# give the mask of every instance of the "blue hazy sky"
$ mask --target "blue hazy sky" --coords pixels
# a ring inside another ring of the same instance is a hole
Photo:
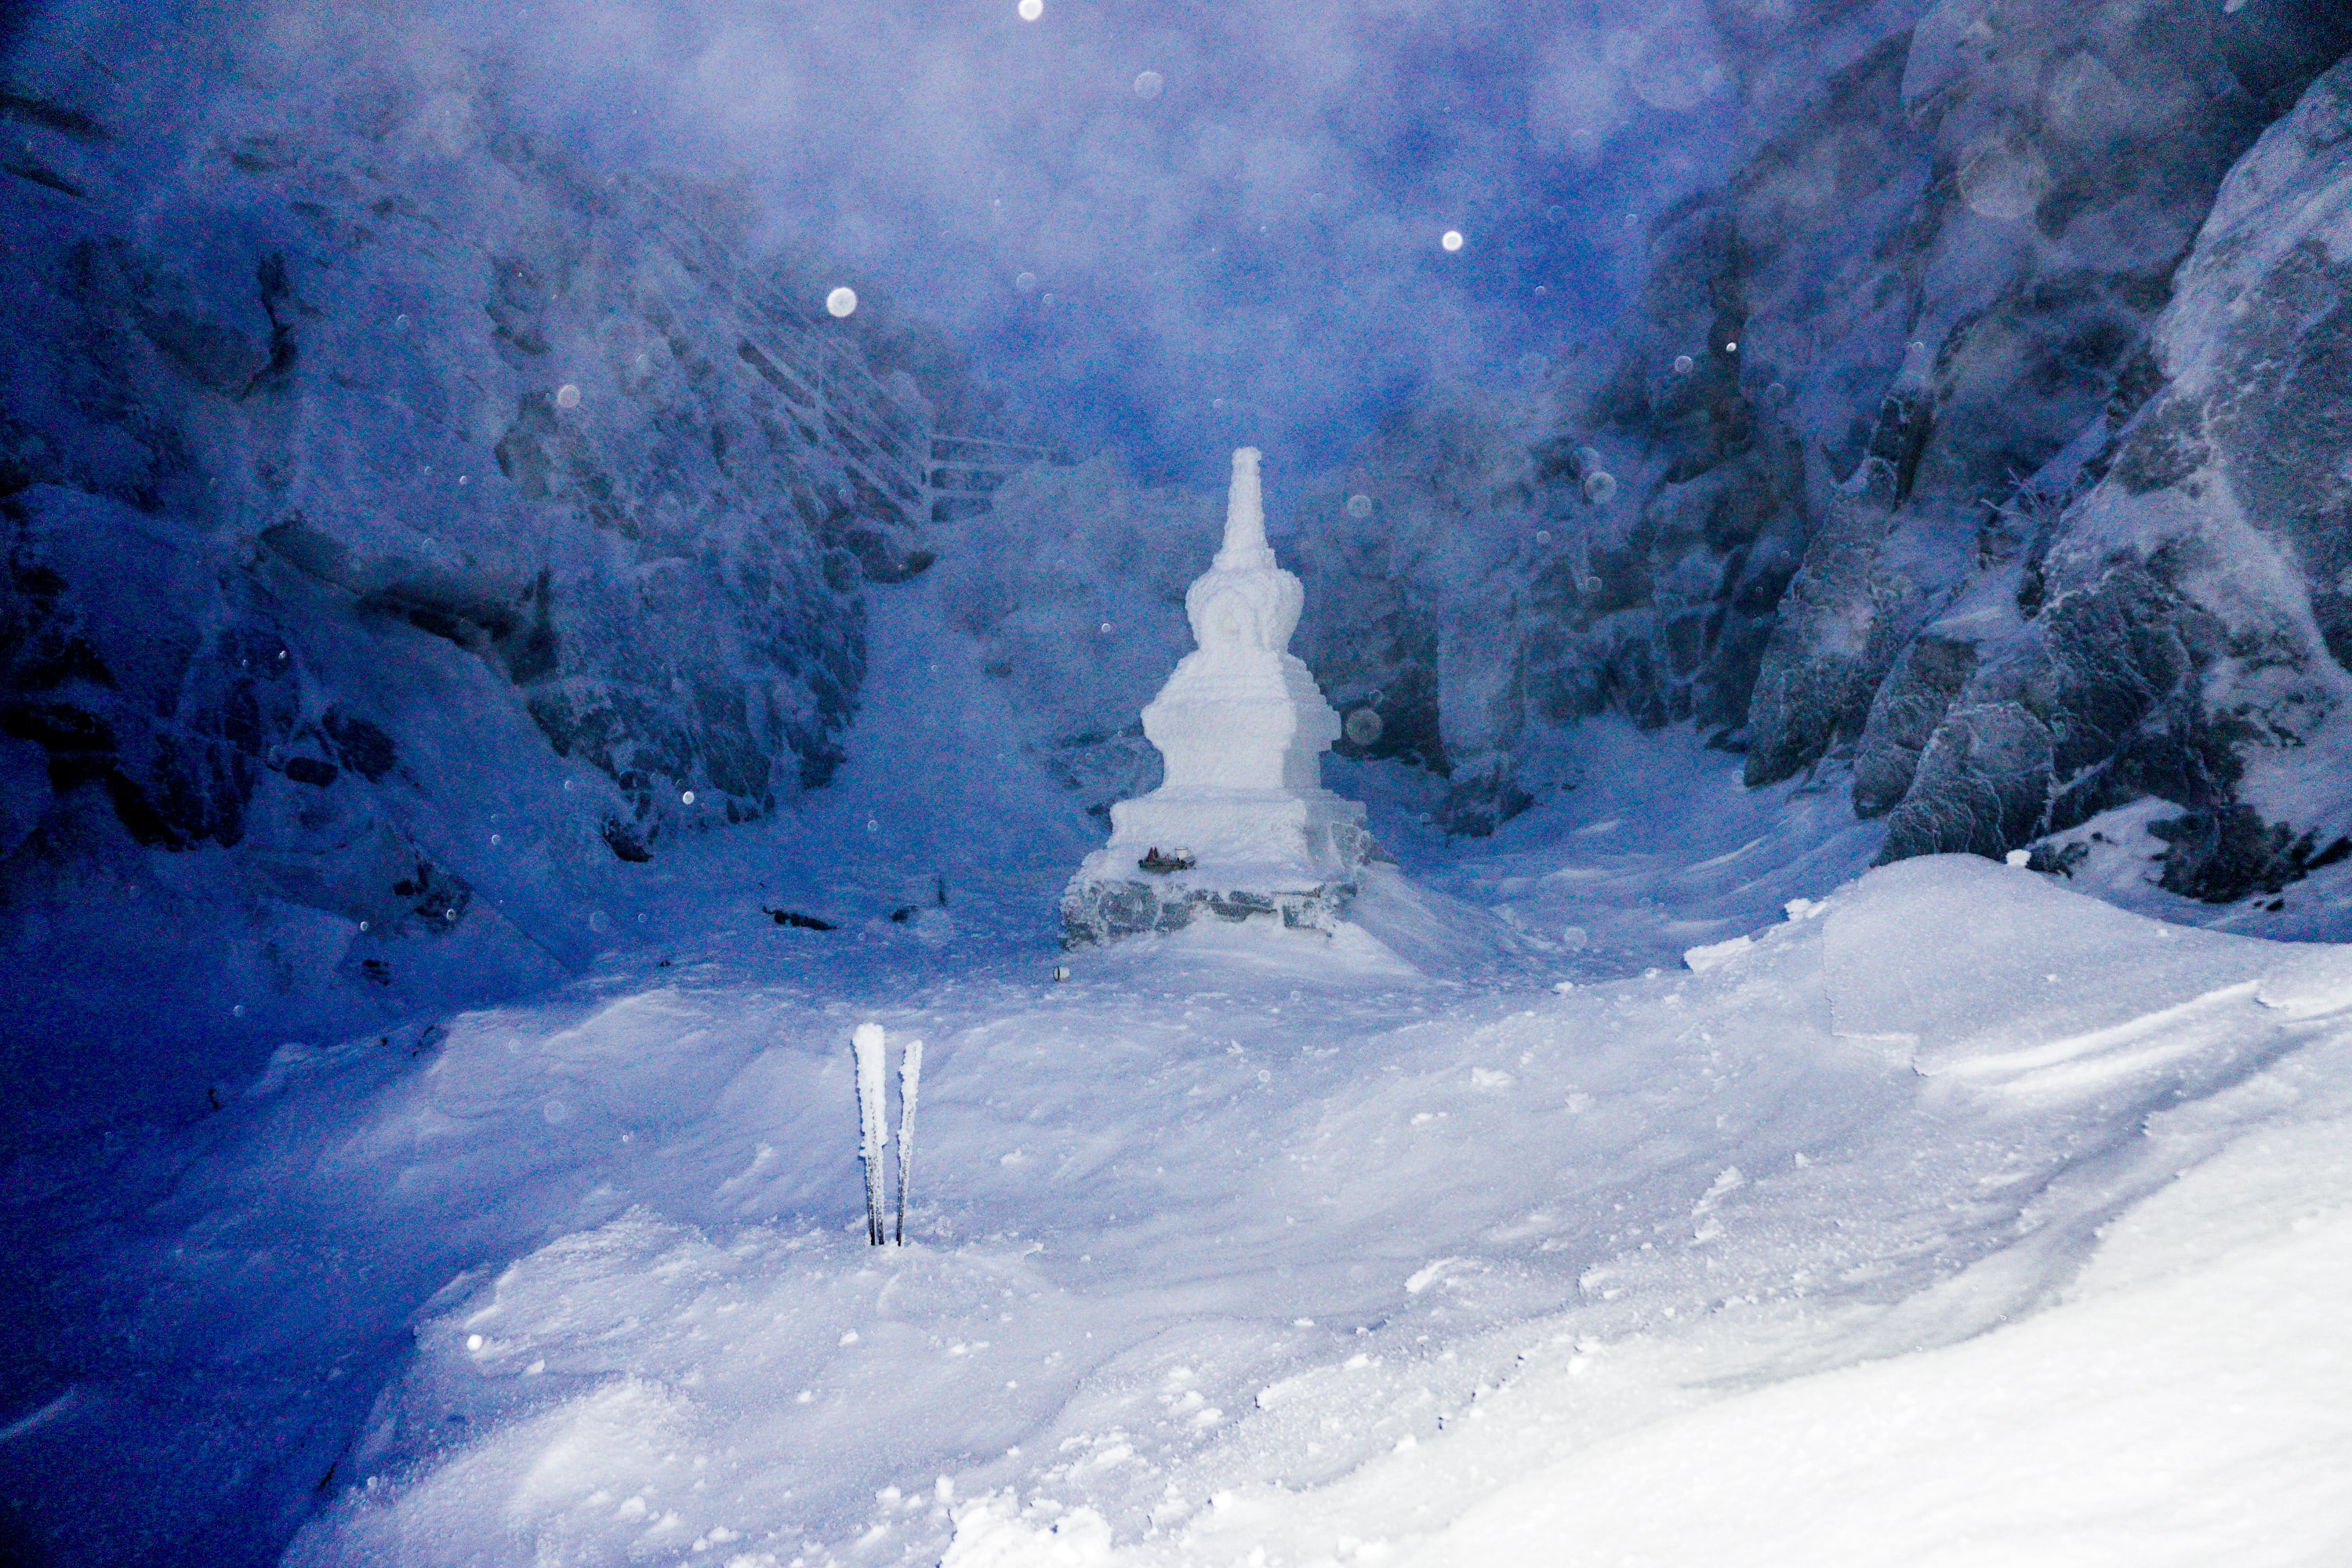
[[[1384,416],[1434,382],[1521,382],[1612,309],[1635,278],[1642,222],[1720,167],[1732,100],[1714,35],[1695,0],[1330,4],[1330,0],[1047,0],[1031,21],[1009,0],[765,5],[570,0],[521,12],[509,42],[522,79],[580,141],[740,177],[758,195],[775,237],[820,252],[862,293],[936,322],[969,346],[980,373],[1079,451],[1116,447],[1142,473],[1213,480],[1235,443],[1265,447],[1276,491],[1338,460]]]
[[[386,56],[431,75],[481,70],[512,111],[591,165],[669,167],[751,195],[751,241],[822,260],[806,307],[847,282],[877,311],[930,320],[961,343],[1015,412],[1080,454],[1115,448],[1142,475],[1216,482],[1234,444],[1262,446],[1276,510],[1305,477],[1336,463],[1386,415],[1444,383],[1525,386],[1636,284],[1645,221],[1727,164],[1739,92],[1709,11],[1768,17],[1783,33],[1805,26],[1786,0],[1037,0],[1031,18],[1012,0],[537,0],[492,9],[474,0],[36,0],[33,12],[121,44],[160,21],[298,84],[319,57]],[[1848,11],[1902,0],[1834,0]]]

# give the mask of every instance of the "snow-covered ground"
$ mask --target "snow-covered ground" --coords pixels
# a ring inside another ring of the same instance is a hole
[[[16,1214],[47,1216],[51,1383],[0,1414],[0,1439],[56,1478],[33,1518],[100,1562],[178,1552],[231,1561],[304,1518],[288,1563],[853,1564],[1806,1563],[2333,1563],[2352,1556],[2352,1361],[2339,1306],[2352,1284],[2352,949],[2260,942],[2147,919],[2024,869],[1940,858],[1863,874],[1876,837],[1829,794],[1741,791],[1735,757],[1591,729],[1585,786],[1465,854],[1417,826],[1403,774],[1333,766],[1402,861],[1340,936],[1213,929],[1061,957],[1051,907],[1090,825],[1030,763],[1022,720],[934,638],[893,634],[932,613],[919,584],[882,609],[871,700],[844,778],[788,824],[718,836],[647,868],[636,947],[555,994],[321,1048],[299,1046],[199,1129],[14,1173]],[[918,1185],[905,1248],[866,1247],[848,1036],[867,1018],[927,1043]],[[774,909],[836,921],[826,932],[776,924]]]

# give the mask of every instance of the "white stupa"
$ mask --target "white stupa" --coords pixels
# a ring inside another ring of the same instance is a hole
[[[1165,759],[1165,781],[1153,794],[1113,805],[1110,842],[1087,860],[1063,897],[1066,940],[1077,944],[1141,931],[1180,929],[1202,910],[1231,920],[1277,915],[1289,926],[1328,927],[1351,899],[1373,847],[1362,826],[1364,808],[1321,787],[1319,756],[1340,734],[1340,722],[1303,662],[1286,651],[1305,601],[1299,579],[1279,567],[1265,537],[1256,449],[1235,450],[1223,541],[1208,571],[1189,587],[1185,605],[1196,644],[1142,716],[1145,734]]]

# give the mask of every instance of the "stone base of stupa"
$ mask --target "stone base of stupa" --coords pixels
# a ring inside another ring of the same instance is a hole
[[[1127,936],[1180,931],[1198,921],[1242,923],[1254,919],[1290,930],[1328,931],[1335,930],[1360,890],[1356,882],[1335,882],[1310,889],[1267,891],[1174,882],[1171,878],[1139,876],[1130,880],[1073,879],[1062,899],[1063,947],[1070,949],[1106,943]]]
[[[1362,871],[1381,853],[1361,823],[1362,807],[1318,789],[1307,794],[1165,790],[1114,806],[1113,842],[1088,858],[1066,889],[1061,904],[1064,947],[1076,948],[1148,932],[1173,932],[1201,921],[1277,922],[1289,930],[1333,931],[1357,895]]]

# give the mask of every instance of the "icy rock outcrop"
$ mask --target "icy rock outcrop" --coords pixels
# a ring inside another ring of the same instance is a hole
[[[1738,733],[1751,784],[1774,784],[1829,760],[1872,752],[1872,779],[1856,804],[1882,813],[1906,789],[1917,738],[1868,739],[1869,713],[1915,637],[1978,644],[2005,635],[2000,615],[1943,626],[1985,567],[2011,565],[2048,542],[2029,537],[2035,512],[2063,508],[2063,487],[2156,384],[2149,335],[2177,265],[2231,163],[2312,76],[2352,41],[2352,20],[2324,4],[2284,5],[2258,26],[2217,8],[2164,6],[2162,25],[2126,30],[2121,9],[2037,0],[1953,0],[1856,62],[1715,195],[1664,232],[1645,316],[1685,341],[1737,334],[1738,386],[1764,428],[1785,423],[1803,432],[1809,455],[1801,567],[1779,605],[1751,705]],[[1654,432],[1664,409],[1651,389],[1670,340],[1621,363],[1612,396]],[[1880,711],[1913,729],[1933,680]],[[1882,492],[1867,528],[1852,524],[1853,488]],[[1874,383],[1891,387],[1873,421],[1856,406]]]
[[[149,1065],[157,1092],[202,1107],[208,1076],[233,1081],[278,1044],[547,983],[613,939],[601,895],[679,835],[765,816],[833,773],[866,670],[866,595],[928,565],[924,476],[938,376],[881,368],[872,307],[836,323],[797,267],[753,259],[740,203],[679,179],[610,176],[534,136],[488,68],[457,51],[412,50],[356,12],[324,19],[311,44],[172,34],[143,12],[77,9],[10,34],[0,112],[11,154],[0,174],[0,307],[37,331],[0,332],[0,943],[19,983],[0,988],[0,1032],[41,1038],[69,1016],[87,1048],[26,1062],[5,1112],[67,1104],[68,1081]],[[129,1078],[92,1089],[115,1115],[140,1110]],[[173,1051],[110,1047],[112,1030]]]
[[[1997,759],[2031,755],[1995,689],[2017,646],[2047,634],[2099,685],[2099,718],[2074,725],[2052,750],[2063,768],[2116,762],[2109,780],[2179,798],[2168,777],[2220,768],[2240,742],[2208,734],[2186,751],[2133,739],[2147,713],[2196,707],[2168,686],[2171,640],[2200,647],[2195,626],[2099,655],[2082,605],[2071,627],[2040,620],[2063,589],[2071,506],[2128,457],[2123,435],[2168,380],[2152,334],[2231,166],[2352,43],[2352,12],[2330,0],[2284,0],[2263,10],[2196,5],[2081,5],[2067,0],[1953,0],[1923,7],[1787,7],[1720,28],[1762,138],[1728,180],[1673,205],[1652,225],[1641,297],[1604,336],[1567,356],[1532,399],[1449,394],[1390,423],[1332,484],[1300,505],[1297,565],[1313,595],[1300,649],[1339,705],[1373,707],[1387,738],[1340,752],[1420,763],[1448,781],[1441,823],[1475,833],[1578,777],[1577,721],[1613,710],[1646,729],[1685,721],[1745,758],[1751,784],[1852,784],[1858,813],[1884,817],[1920,789],[1891,843],[2013,847],[2032,792],[1991,780]],[[2289,570],[2312,573],[2324,623],[2333,579],[2299,555]],[[2137,588],[2110,606],[2119,626],[2141,613]],[[2302,408],[2330,406],[2336,393],[2305,380]]]
[[[1884,551],[1898,510],[1907,499],[1925,436],[1929,369],[1924,343],[1916,343],[1885,403],[1870,448],[1853,475],[1833,492],[1801,568],[1781,598],[1748,711],[1749,745],[1744,772],[1749,785],[1779,782],[1862,731],[1875,692],[1927,607],[1916,583],[1884,562]]]
[[[1976,668],[1979,649],[1968,639],[1924,634],[1909,644],[1873,698],[1864,726],[1864,740],[1854,762],[1853,802],[1856,815],[1867,818],[1884,816],[1900,802],[1917,774],[1921,755]]]
[[[2032,587],[2042,606],[2021,636],[1972,675],[1922,754],[1917,776],[1889,826],[1888,858],[1962,847],[1992,850],[2076,826],[2105,809],[2153,795],[2186,809],[2150,828],[2166,845],[2163,886],[2212,901],[2275,890],[2313,867],[2352,852],[2345,708],[2352,688],[2352,479],[2345,467],[2352,397],[2352,61],[2323,76],[2231,173],[2176,282],[2158,338],[2165,383],[2120,436],[2104,478],[2059,522]]]
[[[1076,944],[1188,925],[1201,910],[1232,920],[1273,913],[1292,926],[1327,927],[1347,907],[1373,847],[1362,826],[1364,808],[1321,787],[1319,756],[1342,731],[1339,720],[1303,662],[1287,649],[1305,602],[1299,580],[1278,566],[1265,532],[1256,449],[1234,452],[1223,541],[1208,571],[1192,583],[1184,600],[1196,644],[1142,715],[1145,734],[1165,761],[1165,782],[1150,795],[1113,805],[1110,843],[1088,858],[1063,896],[1065,941]]]

